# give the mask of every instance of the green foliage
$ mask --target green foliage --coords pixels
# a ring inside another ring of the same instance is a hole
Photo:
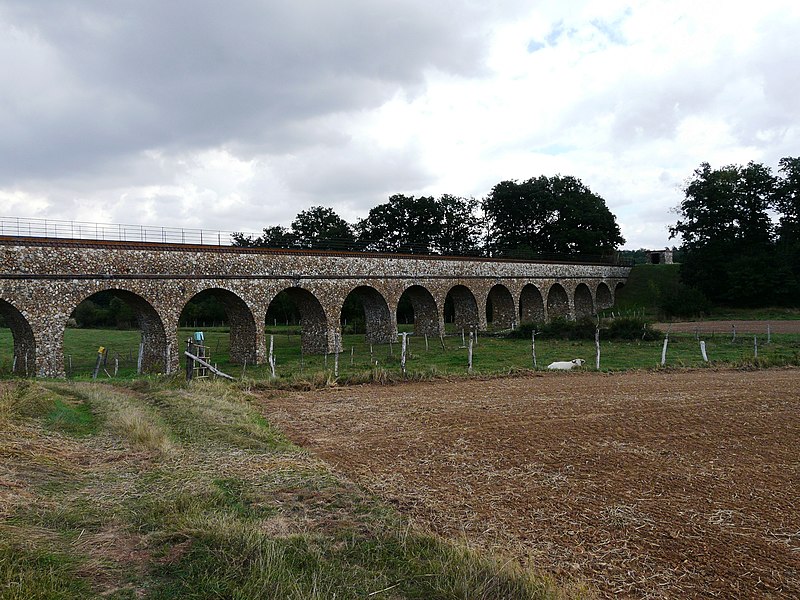
[[[745,166],[730,165],[714,170],[705,162],[696,170],[684,189],[685,196],[678,210],[680,218],[670,230],[672,236],[681,235],[686,253],[681,270],[681,279],[686,285],[698,289],[713,302],[735,306],[793,305],[800,301],[800,270],[795,260],[800,253],[797,202],[800,159],[785,158],[780,161],[782,176],[775,178],[768,167],[752,161]],[[769,212],[772,208],[781,212],[780,225],[776,234]]]
[[[603,199],[574,177],[551,177],[542,176],[522,182],[505,181],[496,185],[482,204],[489,226],[487,246],[492,255],[504,256],[546,253],[582,253],[598,255],[611,253],[624,242],[614,216],[608,209]]]
[[[602,339],[625,340],[636,340],[651,341],[663,337],[663,333],[652,327],[652,324],[642,318],[634,317],[622,317],[611,320],[601,333]]]
[[[682,317],[686,318],[703,317],[711,314],[713,308],[711,302],[700,290],[681,284],[677,284],[671,287],[660,290],[659,295],[658,307],[661,315],[666,318]]]
[[[584,318],[576,321],[565,319],[554,319],[547,323],[530,323],[524,322],[515,330],[507,334],[508,337],[520,339],[531,339],[533,331],[537,332],[535,336],[547,339],[576,340],[581,340],[594,339],[596,327],[596,322],[590,318]]]

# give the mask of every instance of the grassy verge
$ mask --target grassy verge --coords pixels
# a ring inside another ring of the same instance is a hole
[[[277,378],[273,379],[268,365],[240,365],[230,363],[228,356],[230,337],[226,329],[206,330],[206,342],[211,351],[212,360],[224,371],[240,379],[261,381],[266,385],[312,389],[338,383],[386,382],[401,379],[422,379],[468,375],[468,350],[459,334],[452,334],[444,339],[444,349],[438,339],[429,339],[426,347],[424,338],[410,336],[405,376],[401,370],[399,344],[370,346],[360,334],[343,336],[343,352],[339,355],[338,377],[334,376],[336,357],[319,355],[303,356],[300,351],[300,336],[293,333],[274,335]],[[800,364],[800,335],[771,334],[771,344],[766,344],[766,326],[764,333],[758,336],[758,360],[755,360],[753,335],[740,335],[734,342],[729,335],[720,334],[705,336],[710,363],[703,363],[698,342],[693,334],[671,334],[666,366],[676,367],[735,366],[747,365],[762,367]],[[473,374],[481,376],[505,375],[533,369],[531,340],[481,336],[473,349]],[[95,343],[101,343],[112,349],[112,357],[125,354],[128,348],[138,348],[139,335],[138,331],[90,330],[94,343],[84,340],[84,330],[78,338],[71,329],[64,340],[68,352],[72,352],[73,378],[90,380],[96,350]],[[656,368],[660,365],[662,341],[614,341],[601,339],[601,371]],[[542,368],[553,361],[582,358],[594,366],[595,350],[594,341],[569,341],[536,337],[537,367]],[[0,329],[0,374],[8,375],[10,370],[10,334]],[[123,364],[115,378],[101,371],[101,379],[108,381],[135,377],[135,365]],[[81,408],[76,407],[58,418],[78,419]]]
[[[576,586],[562,587],[523,568],[434,537],[408,523],[391,508],[332,474],[327,467],[290,443],[250,405],[247,394],[232,386],[209,382],[196,383],[188,389],[150,380],[125,387],[75,382],[0,381],[0,598],[262,598],[301,599],[326,598],[545,598],[583,596],[588,592]]]

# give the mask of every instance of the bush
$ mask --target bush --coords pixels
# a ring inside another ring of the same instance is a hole
[[[570,340],[594,339],[596,324],[594,320],[587,317],[575,321],[559,318],[547,323],[522,323],[518,329],[508,334],[508,337],[530,339],[532,332],[536,330],[536,335],[544,338]]]
[[[638,339],[649,341],[659,339],[664,335],[658,330],[653,328],[650,323],[641,318],[635,317],[623,317],[612,320],[608,327],[603,329],[602,336],[606,339],[637,340]]]

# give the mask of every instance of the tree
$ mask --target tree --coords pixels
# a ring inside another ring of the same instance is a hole
[[[477,201],[473,198],[466,198],[445,194],[440,197],[437,202],[440,219],[439,228],[435,240],[435,248],[438,253],[446,255],[477,255],[481,253],[481,249],[479,245],[480,223],[476,215]]]
[[[494,186],[488,197],[483,200],[483,208],[487,224],[487,248],[492,255],[507,256],[546,253],[566,253],[609,254],[624,242],[615,218],[599,195],[595,194],[577,178],[557,175],[553,177],[542,176],[521,182],[514,180],[504,181]]]
[[[702,163],[684,187],[684,199],[678,209],[679,221],[669,229],[671,237],[682,236],[685,257],[681,265],[681,278],[684,283],[700,290],[712,300],[727,304],[753,306],[792,302],[797,294],[796,276],[792,271],[790,262],[777,251],[774,228],[769,212],[771,207],[787,204],[781,197],[780,185],[768,166],[750,161],[746,166],[730,165],[713,170],[708,163]],[[790,216],[786,222],[787,228],[792,220]]]
[[[793,245],[800,243],[800,157],[786,157],[779,160],[779,178],[777,182],[776,199],[776,207],[781,214],[779,225],[779,236],[782,241]]]
[[[330,208],[316,206],[300,212],[291,225],[293,239],[296,246],[300,248],[335,250],[353,250],[355,245],[355,237],[352,227]]]
[[[388,202],[377,206],[370,210],[367,217],[357,224],[359,239],[366,249],[381,252],[430,253],[437,249],[437,243],[441,241],[441,230],[442,214],[439,206],[433,197],[418,197],[399,195],[392,195]]]
[[[256,238],[237,232],[232,234],[232,245],[244,247],[290,248],[294,246],[294,238],[289,229],[281,226],[274,226],[263,229],[263,235]]]

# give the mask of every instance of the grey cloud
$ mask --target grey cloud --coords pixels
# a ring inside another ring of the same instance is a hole
[[[454,1],[433,3],[425,1],[273,2],[242,1],[229,3],[155,0],[106,3],[27,1],[5,3],[0,12],[0,25],[16,33],[30,50],[38,49],[51,58],[47,65],[30,65],[38,93],[48,93],[48,81],[54,82],[54,101],[41,106],[14,96],[10,72],[0,69],[0,82],[8,89],[0,100],[0,116],[18,125],[0,140],[0,183],[26,177],[58,175],[79,170],[105,170],[116,157],[161,147],[171,152],[226,144],[243,152],[282,152],[304,145],[314,132],[307,131],[308,121],[322,115],[377,107],[399,89],[421,89],[425,69],[432,68],[464,75],[480,74],[488,26],[500,16],[495,10]]]

